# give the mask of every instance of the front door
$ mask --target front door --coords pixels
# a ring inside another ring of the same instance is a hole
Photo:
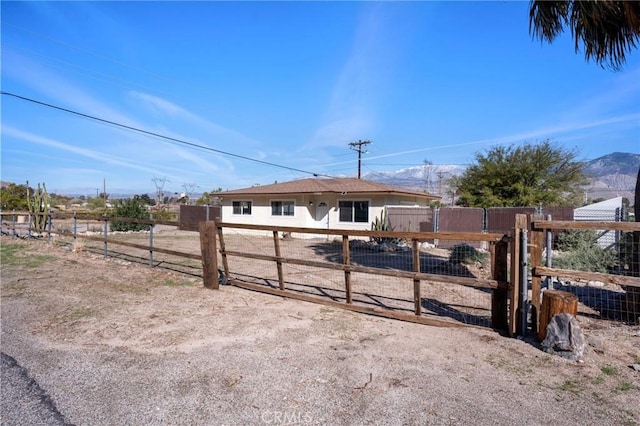
[[[329,208],[326,202],[318,202],[316,207],[315,214],[315,220],[316,224],[315,227],[325,229],[329,228]]]

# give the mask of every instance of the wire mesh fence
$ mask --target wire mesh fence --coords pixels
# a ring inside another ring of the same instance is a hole
[[[236,283],[249,283],[269,289],[282,289],[290,293],[355,305],[366,308],[429,318],[437,318],[458,323],[485,326],[491,326],[491,286],[496,284],[491,279],[490,252],[476,250],[462,239],[459,244],[467,251],[461,259],[454,256],[462,251],[439,249],[428,243],[413,242],[390,233],[391,237],[365,237],[358,235],[330,235],[320,238],[309,238],[311,232],[287,232],[269,231],[248,233],[246,229],[236,228],[226,223],[223,228],[223,255],[227,255],[227,263],[231,280]],[[468,280],[465,285],[455,282],[454,277]]]
[[[633,222],[617,222],[590,220],[584,218],[580,221],[565,221],[535,222],[533,226],[546,232],[559,231],[557,240],[550,255],[547,250],[542,257],[546,259],[545,266],[551,269],[546,273],[546,288],[567,291],[577,296],[579,301],[579,313],[594,318],[635,323],[640,322],[640,254],[638,250],[640,243],[640,224]],[[539,247],[531,250],[541,250]]]
[[[292,293],[343,303],[430,318],[436,317],[458,323],[489,326],[492,319],[492,294],[497,284],[491,269],[494,260],[490,249],[496,241],[489,235],[485,239],[457,237],[457,243],[448,249],[432,246],[436,233],[389,233],[381,235],[364,231],[352,235],[345,231],[323,234],[310,230],[295,231],[266,229],[256,230],[241,229],[225,224],[223,231],[226,251],[239,253],[244,256],[227,256],[231,278],[240,282],[249,282],[271,289],[283,288]],[[558,237],[550,250],[540,254],[541,265],[553,270],[541,276],[549,280],[541,287],[568,291],[579,297],[581,314],[607,320],[636,322],[640,319],[639,246],[640,225],[631,222],[561,221],[543,221],[542,231],[556,235],[573,235],[569,245]],[[201,247],[197,232],[179,231],[177,225],[155,224],[146,232],[113,232],[106,219],[108,247],[105,243],[105,218],[53,215],[45,232],[34,233],[28,215],[6,214],[2,214],[2,234],[19,238],[39,238],[75,251],[83,251],[129,261],[164,267],[202,277]],[[615,235],[614,242],[603,247],[599,241],[604,232]]]

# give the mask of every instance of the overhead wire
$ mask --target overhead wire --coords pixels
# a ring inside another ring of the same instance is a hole
[[[253,158],[217,149],[176,138],[149,131],[98,117],[48,103],[9,92],[1,91],[0,95],[10,96],[15,98],[42,106],[61,111],[110,125],[133,131],[135,132],[191,147],[213,152],[231,157],[269,166],[310,175],[317,177],[327,177],[332,178],[333,176],[296,168]]]

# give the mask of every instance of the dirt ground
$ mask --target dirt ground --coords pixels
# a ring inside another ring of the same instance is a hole
[[[41,241],[22,241],[2,236],[1,287],[2,352],[12,356],[47,393],[67,422],[78,425],[153,424],[505,424],[640,424],[640,374],[629,366],[640,361],[640,327],[579,316],[579,323],[591,344],[581,363],[542,353],[534,341],[511,339],[485,328],[438,328],[364,315],[226,286],[217,291],[204,289],[198,275],[116,258],[104,260],[99,253]]]

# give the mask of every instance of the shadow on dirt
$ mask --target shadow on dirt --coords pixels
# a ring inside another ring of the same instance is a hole
[[[350,249],[350,263],[359,266],[383,269],[389,269],[413,272],[413,255],[410,248],[399,249],[401,251],[375,251],[371,249],[363,247],[358,247]],[[474,278],[477,278],[466,266],[460,263],[453,263],[446,257],[420,252],[420,271],[424,273]],[[321,256],[329,262],[339,264],[344,262],[342,250],[342,244],[339,242],[325,242],[314,244],[310,246],[316,255]]]
[[[435,299],[423,297],[420,302],[423,309],[422,316],[448,318],[461,323],[487,327],[491,327],[491,312],[487,309],[481,309],[479,313],[473,314],[461,310],[471,308],[468,306],[445,303]],[[381,295],[369,292],[353,292],[352,297],[352,303],[362,306],[383,309],[395,312],[414,313],[414,301],[409,299]],[[285,285],[286,291],[307,296],[328,299],[335,302],[346,303],[346,292],[343,290],[305,283],[287,281]],[[278,281],[256,276],[241,274],[233,274],[232,281],[262,285],[274,290],[279,289]],[[478,310],[478,307],[472,309]]]

